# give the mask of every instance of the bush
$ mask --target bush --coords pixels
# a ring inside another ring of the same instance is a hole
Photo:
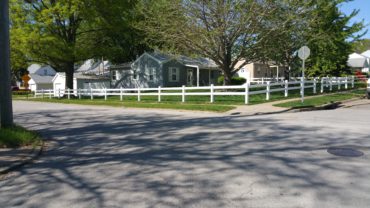
[[[27,89],[18,89],[20,90],[13,91],[12,94],[15,95],[26,95],[31,94],[31,90]]]
[[[231,85],[242,85],[246,83],[246,79],[242,77],[232,77],[231,81]],[[219,77],[218,78],[217,82],[219,85],[223,85],[224,77],[225,76],[221,76]]]

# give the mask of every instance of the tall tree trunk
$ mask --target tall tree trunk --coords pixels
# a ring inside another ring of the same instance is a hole
[[[0,3],[0,121],[1,127],[8,127],[13,125],[13,112],[12,108],[11,87],[11,83],[10,60],[10,52],[9,29],[9,0],[1,0]]]
[[[68,89],[73,89],[74,70],[74,62],[68,62],[67,64],[66,62],[65,70],[66,76],[66,80],[65,84],[66,84],[65,88]]]
[[[232,83],[231,84],[232,75],[231,71],[229,67],[230,66],[224,66],[222,70],[223,70],[224,76],[224,85],[231,85]]]

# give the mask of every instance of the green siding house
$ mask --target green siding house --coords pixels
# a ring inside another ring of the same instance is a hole
[[[183,56],[173,56],[156,52],[150,53],[146,53],[143,54],[133,62],[110,67],[112,82],[112,87],[117,88],[123,87],[124,88],[148,88],[161,86],[164,87],[178,87],[183,85],[188,86],[203,86],[217,83],[217,79],[220,75],[220,70],[214,62],[208,59],[202,58],[191,58]]]

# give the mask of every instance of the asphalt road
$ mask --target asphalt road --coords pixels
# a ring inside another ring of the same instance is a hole
[[[246,117],[237,115],[149,110],[143,110],[27,102],[14,102],[16,122],[27,127],[40,131],[48,140],[46,151],[35,163],[27,165],[0,182],[0,207],[64,208],[81,207],[236,207],[326,208],[355,207],[370,207],[370,103],[363,103],[336,110]],[[327,152],[328,147],[350,147],[365,153],[360,157],[345,157],[335,156]]]

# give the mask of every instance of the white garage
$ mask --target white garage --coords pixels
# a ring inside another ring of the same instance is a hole
[[[49,90],[53,89],[53,76],[41,76],[37,74],[29,74],[30,80],[28,81],[29,87],[31,91],[42,90]]]

